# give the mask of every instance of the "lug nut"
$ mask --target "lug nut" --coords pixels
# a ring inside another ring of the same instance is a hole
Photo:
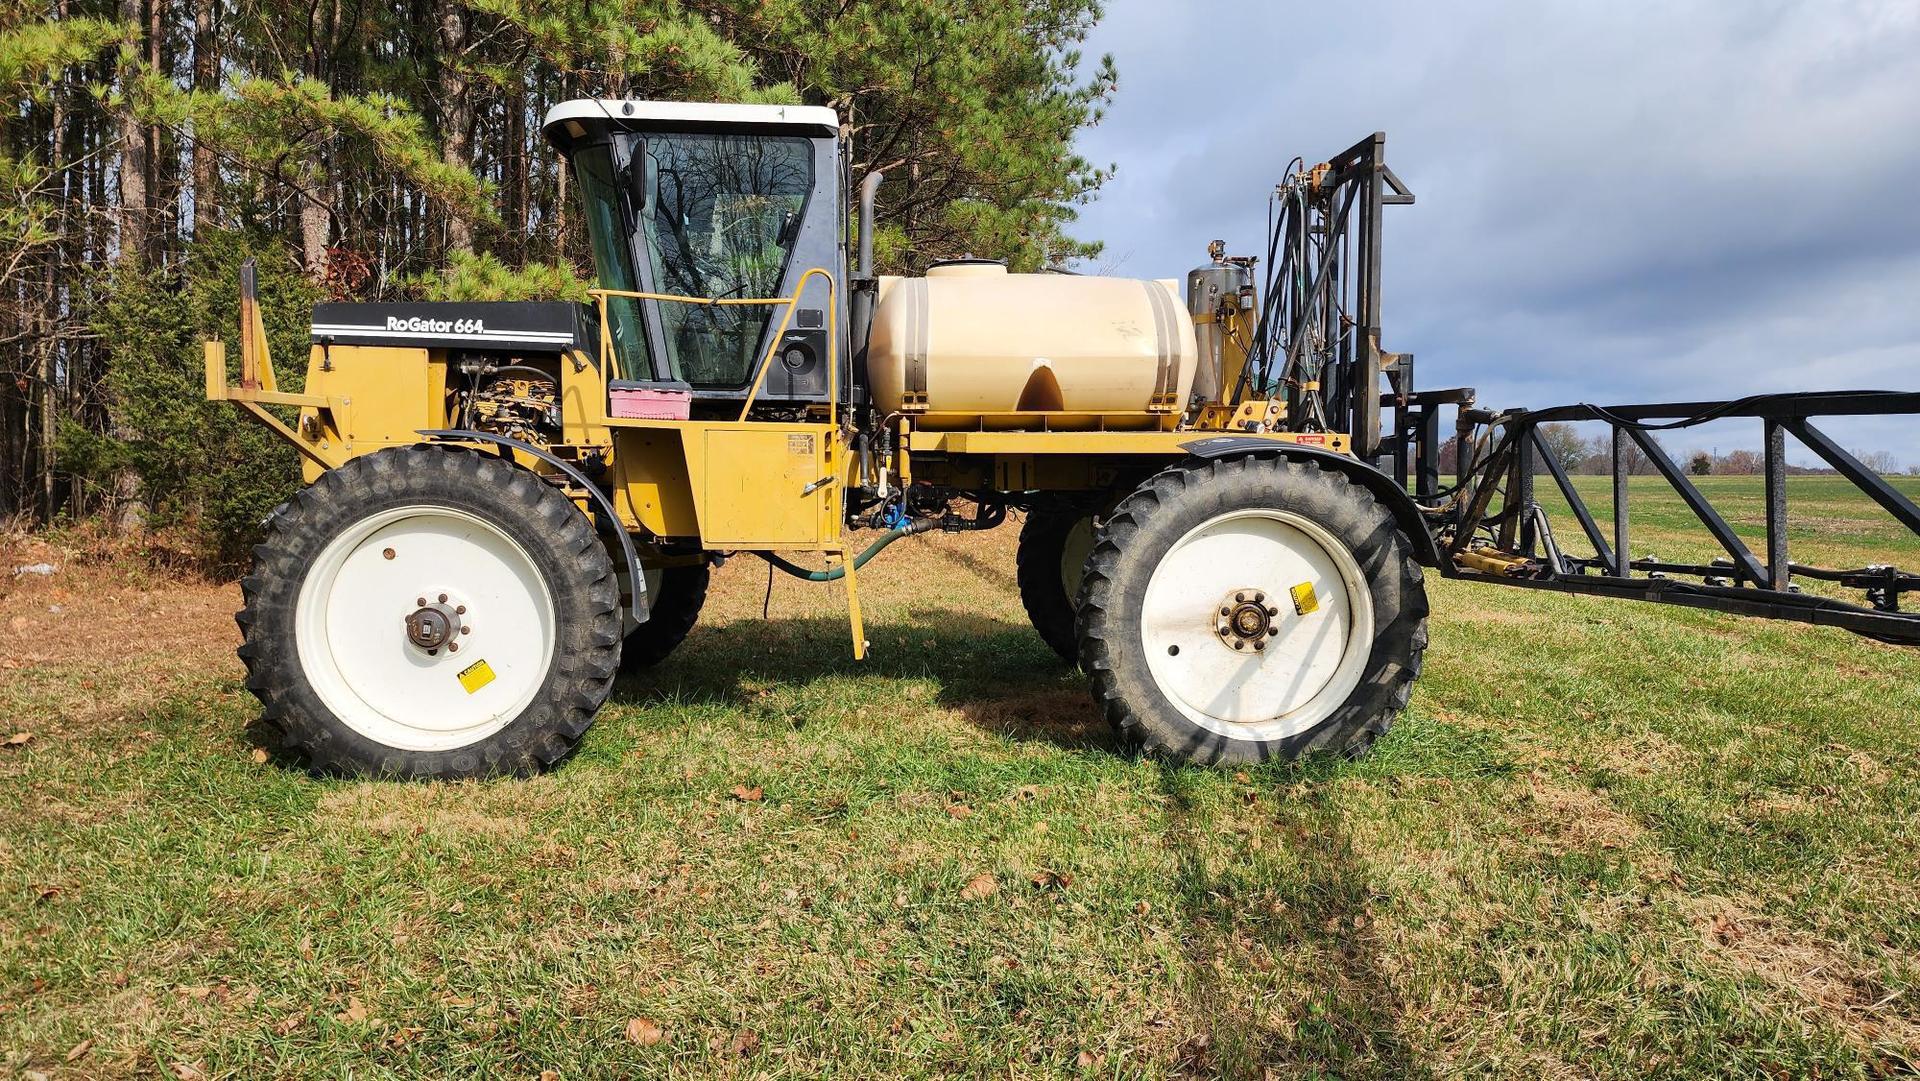
[[[390,548],[385,548],[382,553],[384,558],[387,560],[393,560],[396,554],[394,549]]]
[[[1265,609],[1269,617],[1276,618],[1279,616],[1279,610],[1276,608],[1269,608]]]
[[[466,606],[460,605],[455,608],[456,614],[464,615],[467,611]]]
[[[438,602],[445,603],[448,599],[448,595],[443,593],[438,595]]]
[[[1278,632],[1277,627],[1270,626],[1267,631],[1267,636],[1276,636]]]
[[[450,653],[457,652],[458,648],[457,643],[449,642],[447,648]]]
[[[1231,609],[1227,607],[1222,607],[1220,610],[1220,614],[1223,616],[1227,616],[1231,614]]]
[[[463,625],[460,629],[460,634],[472,634],[471,626]]]
[[[419,607],[424,607],[427,603],[425,597],[418,597],[415,604]]]
[[[1265,644],[1264,640],[1255,641],[1253,647],[1257,651],[1264,650]]]
[[[1236,603],[1245,603],[1245,592],[1237,592],[1235,595],[1235,599]]]
[[[1243,649],[1244,643],[1238,639],[1232,642],[1232,648],[1239,650]]]

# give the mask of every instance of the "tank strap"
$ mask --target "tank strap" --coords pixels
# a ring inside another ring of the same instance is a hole
[[[1141,283],[1147,292],[1154,321],[1157,359],[1156,378],[1153,395],[1148,407],[1151,412],[1168,412],[1178,407],[1173,400],[1177,395],[1177,370],[1173,360],[1177,353],[1173,339],[1174,331],[1178,324],[1173,309],[1173,300],[1167,290],[1157,282],[1149,280]]]
[[[906,305],[906,347],[902,412],[923,412],[928,406],[927,365],[930,348],[930,307],[927,279],[913,278],[901,283]]]

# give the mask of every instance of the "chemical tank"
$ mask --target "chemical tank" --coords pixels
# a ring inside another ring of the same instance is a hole
[[[1010,274],[1002,264],[971,260],[936,265],[922,278],[882,277],[869,343],[867,371],[874,402],[881,410],[917,414],[916,425],[927,429],[960,427],[1033,428],[1033,413],[1064,414],[1046,417],[1048,428],[1154,428],[1169,425],[1185,408],[1198,357],[1192,320],[1178,298],[1176,282],[1055,274]]]

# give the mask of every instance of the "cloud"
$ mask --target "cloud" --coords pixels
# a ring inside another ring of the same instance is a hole
[[[1909,0],[1579,5],[1387,2],[1320,6],[1220,0],[1174,6],[1143,0],[1115,0],[1086,52],[1115,54],[1123,82],[1105,123],[1082,136],[1081,153],[1120,172],[1082,216],[1077,233],[1108,242],[1094,268],[1145,277],[1182,275],[1217,235],[1237,251],[1264,250],[1265,196],[1295,153],[1323,160],[1375,129],[1388,132],[1389,162],[1418,195],[1418,205],[1386,211],[1386,345],[1416,353],[1423,386],[1474,385],[1492,406],[1732,397],[1756,391],[1920,387],[1920,137],[1920,7]],[[1920,463],[1920,425],[1870,421],[1834,424],[1843,435]]]

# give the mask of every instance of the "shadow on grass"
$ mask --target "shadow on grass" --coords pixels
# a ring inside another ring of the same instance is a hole
[[[1027,626],[946,608],[922,607],[909,610],[905,619],[868,625],[870,648],[866,660],[852,659],[847,624],[843,618],[795,617],[742,621],[696,629],[684,644],[656,668],[622,679],[613,693],[614,703],[640,706],[670,702],[752,709],[762,692],[774,685],[796,690],[831,679],[929,681],[935,685],[933,704],[956,711],[981,730],[1015,739],[1045,741],[1067,749],[1098,748],[1119,751],[1119,743],[1089,697],[1083,677],[1063,663]],[[926,700],[901,696],[901,709],[912,709]]]
[[[1400,1033],[1405,1009],[1380,960],[1368,905],[1373,896],[1341,813],[1324,785],[1310,784],[1309,791],[1279,804],[1278,833],[1300,853],[1296,871],[1280,880],[1271,891],[1246,889],[1231,868],[1211,869],[1203,856],[1208,815],[1195,798],[1207,783],[1190,770],[1163,763],[1159,783],[1167,799],[1166,832],[1179,861],[1177,885],[1194,931],[1186,939],[1188,969],[1194,981],[1189,1009],[1210,1038],[1183,1046],[1180,1072],[1190,1076],[1430,1077]],[[1245,958],[1225,956],[1233,942],[1258,942],[1268,957],[1283,958],[1312,972],[1314,990],[1294,1016],[1248,1009],[1223,976]],[[1287,768],[1309,778],[1338,768],[1328,755]]]

